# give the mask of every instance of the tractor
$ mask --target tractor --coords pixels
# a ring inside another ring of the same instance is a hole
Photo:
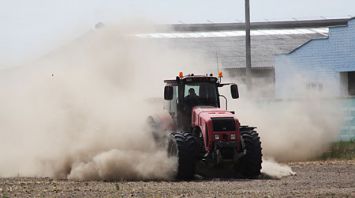
[[[167,150],[170,157],[178,157],[178,163],[176,179],[181,180],[192,180],[196,174],[208,177],[216,177],[257,178],[260,174],[262,159],[261,144],[259,136],[255,129],[257,127],[242,126],[236,116],[234,111],[227,111],[227,97],[219,94],[219,88],[226,86],[230,86],[231,97],[235,99],[239,98],[238,86],[233,83],[222,83],[221,80],[223,76],[222,72],[218,72],[218,78],[211,75],[198,75],[190,74],[184,76],[182,72],[172,80],[165,80],[164,97],[166,103],[164,107],[166,113],[148,117],[148,121],[152,130],[152,134],[157,145],[163,145]],[[221,108],[221,97],[226,101],[225,109]]]

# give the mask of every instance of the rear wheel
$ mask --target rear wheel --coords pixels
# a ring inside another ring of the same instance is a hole
[[[178,158],[178,168],[176,178],[179,180],[192,180],[194,176],[195,172],[196,158],[196,149],[198,149],[198,145],[196,139],[193,135],[189,133],[185,133],[181,132],[182,133],[176,133],[172,134],[173,138],[173,140],[169,140],[168,151],[168,155],[171,156],[176,155]],[[175,152],[176,150],[177,147],[177,152]]]
[[[241,136],[244,142],[244,145],[246,150],[246,154],[242,157],[238,163],[237,168],[238,173],[242,175],[243,177],[248,178],[257,178],[260,174],[262,159],[261,144],[259,136],[257,132],[252,129],[241,129]]]

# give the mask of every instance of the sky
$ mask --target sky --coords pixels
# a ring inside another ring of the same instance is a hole
[[[142,19],[156,23],[202,23],[225,22],[242,22],[244,19],[244,0],[146,0],[0,0],[0,21],[2,27],[0,33],[0,68],[3,68],[33,60],[50,51],[92,29],[96,23],[101,22],[105,24],[116,24],[131,18]],[[341,18],[355,16],[355,0],[250,0],[251,12],[251,21],[295,20],[331,18]]]

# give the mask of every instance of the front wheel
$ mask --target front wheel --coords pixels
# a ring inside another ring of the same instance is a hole
[[[260,175],[262,160],[261,144],[259,136],[257,132],[252,129],[241,129],[241,135],[246,151],[245,155],[241,158],[237,165],[237,170],[239,174],[246,178],[256,178]]]
[[[171,137],[173,138],[169,140],[168,147],[168,155],[170,156],[174,156],[174,155],[178,157],[178,167],[177,172],[176,179],[181,180],[192,180],[194,176],[195,172],[196,158],[196,149],[198,149],[198,145],[196,139],[192,134],[188,133],[181,132],[179,133],[173,133]]]

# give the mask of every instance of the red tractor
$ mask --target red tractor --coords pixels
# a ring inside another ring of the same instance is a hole
[[[219,73],[219,78],[208,75],[195,75],[191,74],[184,77],[181,72],[174,80],[165,80],[164,98],[167,102],[165,108],[169,112],[164,115],[152,116],[148,119],[152,128],[154,138],[158,144],[167,146],[169,156],[178,156],[178,166],[176,178],[183,180],[190,180],[194,178],[195,173],[206,176],[217,177],[224,177],[225,172],[228,176],[250,178],[257,178],[260,174],[262,160],[261,143],[258,134],[255,130],[255,127],[241,126],[233,111],[224,110],[220,106],[220,97],[224,98],[227,107],[227,98],[219,93],[219,88],[225,86],[230,86],[231,95],[233,99],[239,98],[238,88],[236,84],[228,83],[221,83],[222,72]]]

